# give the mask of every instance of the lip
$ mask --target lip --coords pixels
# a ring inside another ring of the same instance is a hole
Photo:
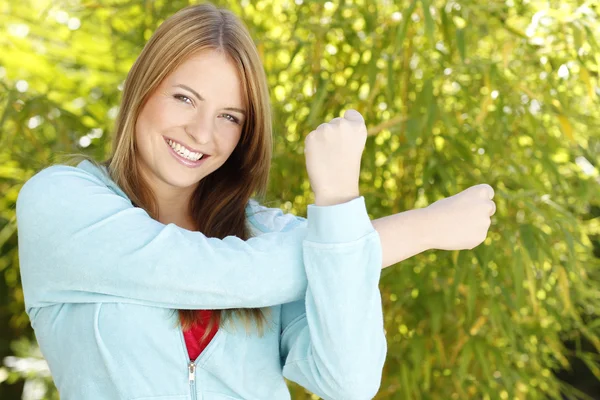
[[[196,168],[202,165],[206,159],[210,157],[210,155],[203,155],[203,156],[200,160],[196,161],[192,161],[184,158],[179,155],[169,144],[165,138],[165,144],[167,147],[172,156],[181,164],[189,168]]]
[[[209,155],[202,151],[192,148],[174,139],[169,137],[163,136],[164,140],[166,141],[170,140],[178,144],[187,149],[191,152],[202,153],[200,154]]]

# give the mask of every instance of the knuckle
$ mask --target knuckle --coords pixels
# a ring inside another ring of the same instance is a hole
[[[316,129],[316,131],[321,131],[327,128],[328,127],[328,123],[321,123]]]

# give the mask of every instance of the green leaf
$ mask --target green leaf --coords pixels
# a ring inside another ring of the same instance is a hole
[[[539,252],[537,246],[535,234],[535,229],[536,229],[533,225],[526,223],[519,225],[520,236],[521,234],[521,240],[523,244],[525,249],[529,255],[532,261],[539,261],[539,256],[538,258]]]
[[[525,267],[520,251],[517,251],[512,253],[513,262],[509,264],[512,270],[512,274],[511,279],[513,283],[513,287],[516,295],[516,302],[518,305],[522,305],[524,301],[524,293],[523,284],[525,277],[524,269]]]
[[[464,282],[466,276],[469,271],[470,267],[468,264],[468,251],[464,250],[459,252],[458,259],[456,265],[454,269],[453,283],[451,287],[451,300],[457,297],[458,286]]]
[[[423,131],[424,135],[430,135],[437,118],[438,108],[435,100],[432,99],[428,104],[427,113],[422,131]]]
[[[401,376],[402,390],[406,399],[408,399],[412,397],[411,395],[412,391],[412,386],[410,382],[408,368],[405,366],[401,368]]]
[[[485,342],[479,339],[473,341],[473,348],[476,359],[477,359],[478,367],[482,369],[484,377],[486,377],[489,379],[493,376],[489,368],[489,361],[485,356],[487,349]]]
[[[327,85],[327,81],[319,78],[318,88],[316,92],[316,97],[310,108],[310,112],[308,116],[306,121],[306,125],[312,129],[315,129],[320,123],[316,125],[317,117],[323,113],[323,104],[328,95]]]
[[[375,87],[377,76],[378,71],[377,64],[378,56],[374,53],[376,52],[372,52],[372,54],[368,67],[368,81],[370,90],[373,91]]]
[[[430,390],[431,386],[431,374],[432,368],[431,361],[431,357],[427,356],[423,360],[422,364],[423,372],[423,389],[426,393]]]
[[[409,22],[411,21],[411,17],[415,9],[417,4],[417,0],[412,0],[410,6],[404,10],[402,16],[402,20],[397,30],[396,39],[396,49],[402,49],[403,43],[406,36],[407,31]]]
[[[434,34],[434,21],[430,9],[430,0],[422,0],[423,14],[424,14],[425,30],[426,35],[429,41],[432,45],[435,43]]]
[[[444,299],[443,294],[433,293],[428,296],[428,306],[430,313],[430,320],[431,330],[433,334],[437,334],[440,332],[442,324],[442,318],[444,314]]]
[[[17,226],[16,222],[16,218],[14,218],[6,224],[1,230],[0,228],[0,247],[1,249],[4,245],[9,239],[9,238],[13,236],[16,231]]]
[[[408,143],[413,147],[415,146],[415,142],[420,133],[420,121],[417,119],[413,118],[409,118],[406,122],[406,132],[405,132]]]
[[[479,285],[476,278],[476,273],[474,269],[469,265],[468,283],[467,292],[467,320],[471,323],[473,322],[475,309],[475,303],[477,298],[477,294],[479,290]]]
[[[460,56],[462,61],[464,62],[466,58],[466,51],[465,36],[464,29],[456,29],[456,41]]]
[[[442,31],[445,43],[447,48],[449,52],[449,58],[452,59],[454,49],[453,42],[450,32],[451,21],[448,17],[448,14],[446,10],[446,7],[442,6],[439,10],[441,15],[441,21]]]
[[[390,56],[387,60],[387,83],[386,87],[387,103],[389,107],[394,107],[396,100],[396,84],[395,80],[396,72],[394,68],[394,57]]]
[[[467,379],[467,375],[469,371],[469,368],[473,359],[473,351],[474,343],[469,341],[463,347],[460,354],[459,359],[458,366],[459,364],[457,375],[462,383]]]

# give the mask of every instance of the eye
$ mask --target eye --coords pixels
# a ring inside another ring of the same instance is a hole
[[[223,116],[230,121],[235,123],[239,125],[240,124],[240,120],[239,119],[235,117],[230,114],[222,114],[222,116]]]
[[[180,94],[175,94],[173,97],[188,104],[193,104],[192,100],[188,97],[184,95]],[[185,101],[188,100],[189,100],[189,102]]]

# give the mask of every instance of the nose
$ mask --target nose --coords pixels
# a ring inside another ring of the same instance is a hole
[[[212,139],[214,128],[212,119],[205,116],[200,115],[192,121],[185,126],[185,130],[187,135],[195,142],[199,144],[204,145],[208,144]]]

